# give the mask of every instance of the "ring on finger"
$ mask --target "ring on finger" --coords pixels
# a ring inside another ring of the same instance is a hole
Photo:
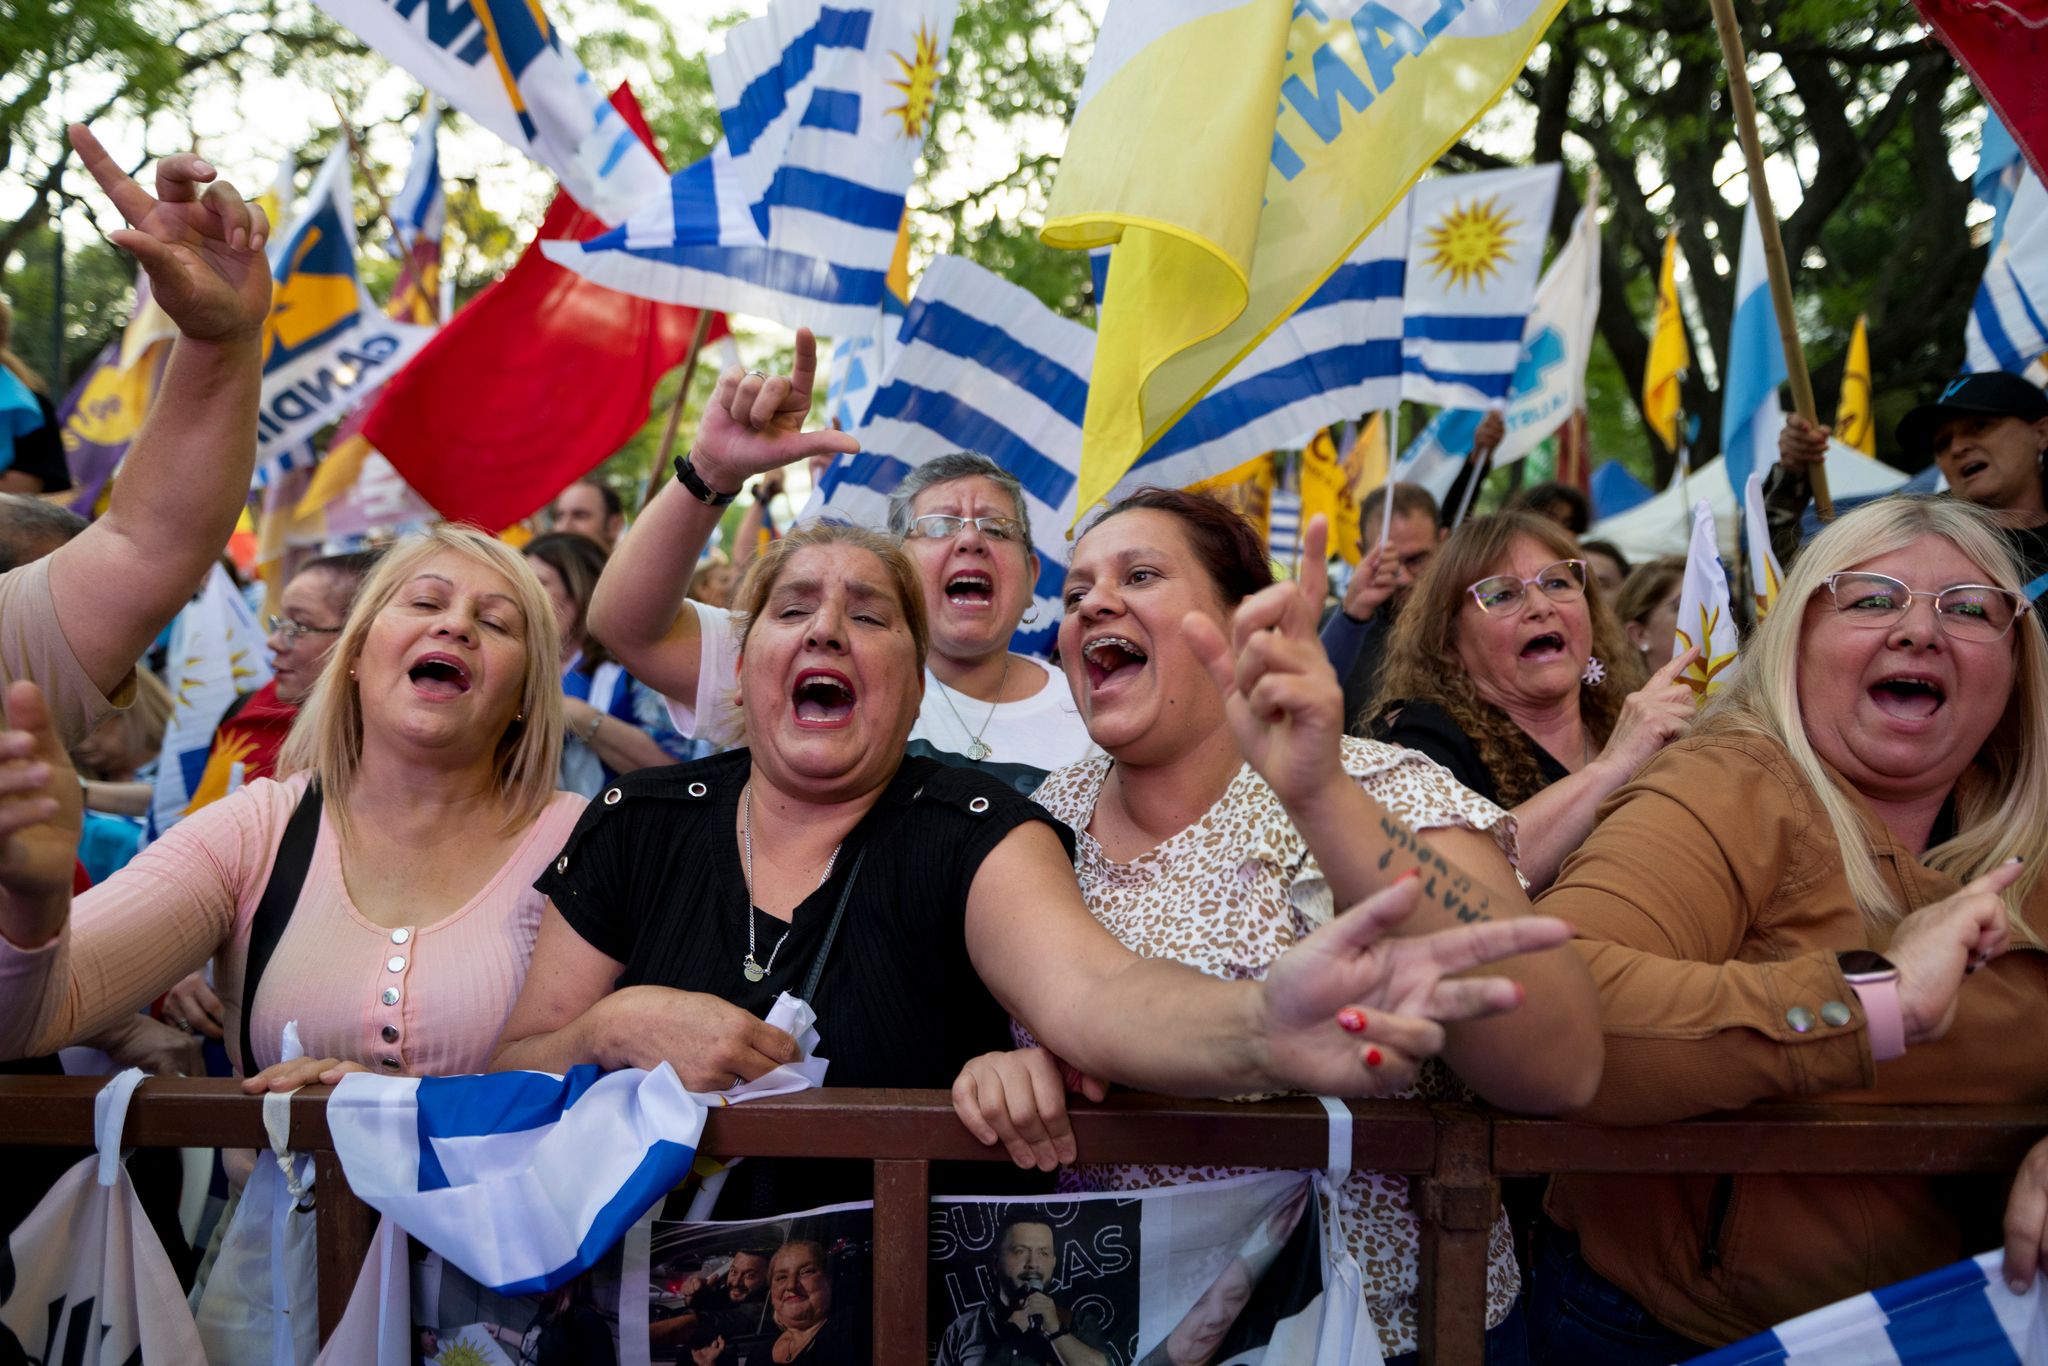
[[[764,372],[759,370],[750,370],[747,372],[749,377],[757,377],[767,379],[768,375]]]
[[[191,1032],[191,1026],[187,1017],[180,1015],[176,1017],[176,1023],[180,1029],[186,1032]]]

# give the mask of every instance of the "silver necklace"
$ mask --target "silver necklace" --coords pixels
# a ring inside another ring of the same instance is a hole
[[[772,970],[776,957],[791,931],[787,928],[773,946],[766,966],[756,960],[756,911],[752,889],[751,822],[751,782],[743,787],[742,833],[743,853],[743,874],[748,897],[748,949],[740,969],[749,983],[762,981]],[[832,851],[818,885],[822,886],[830,877],[838,855],[843,846],[843,841]]]
[[[996,698],[991,704],[979,733],[970,732],[971,743],[967,752],[971,761],[980,762],[990,757],[994,750],[982,739],[993,719],[994,712],[1001,703],[1012,656],[1006,650],[1003,670],[999,682]],[[968,727],[953,698],[955,690],[934,675],[950,708],[964,733],[968,731]]]

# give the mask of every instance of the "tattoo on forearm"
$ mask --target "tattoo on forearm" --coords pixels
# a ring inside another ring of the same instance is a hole
[[[1425,900],[1442,906],[1464,924],[1493,920],[1488,895],[1466,875],[1454,869],[1405,825],[1384,813],[1379,818],[1380,831],[1387,844],[1378,861],[1379,871],[1387,872],[1398,853],[1411,857],[1424,877],[1422,895]]]

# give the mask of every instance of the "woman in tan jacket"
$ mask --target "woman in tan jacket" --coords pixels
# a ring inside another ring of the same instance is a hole
[[[1667,750],[1609,802],[1590,840],[1568,860],[1540,908],[1574,923],[1601,996],[1607,1065],[1588,1119],[1618,1123],[1662,1122],[1784,1098],[1881,1104],[2039,1102],[2048,1098],[2048,1053],[2037,1042],[2048,1008],[2048,888],[2037,876],[2048,849],[2048,649],[2027,615],[2017,570],[1990,515],[1953,499],[1888,499],[1847,515],[1808,546],[1741,660],[1739,678],[1713,700],[1694,735]],[[1531,1335],[1537,1362],[1669,1363],[1833,1301],[1953,1262],[1996,1241],[1997,1202],[1979,1210],[1922,1178],[1780,1178],[1724,1175],[1558,1178],[1549,1195],[1532,1302]]]

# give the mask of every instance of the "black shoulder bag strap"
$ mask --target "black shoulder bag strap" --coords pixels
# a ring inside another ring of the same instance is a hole
[[[308,786],[287,823],[272,870],[252,918],[241,993],[240,1043],[243,1075],[253,1075],[257,1070],[252,1049],[252,1024],[260,981],[300,898],[318,836],[323,800],[317,779]]]
[[[823,938],[813,960],[798,997],[815,1008],[815,993],[858,877],[867,850],[864,846],[856,857]]]

